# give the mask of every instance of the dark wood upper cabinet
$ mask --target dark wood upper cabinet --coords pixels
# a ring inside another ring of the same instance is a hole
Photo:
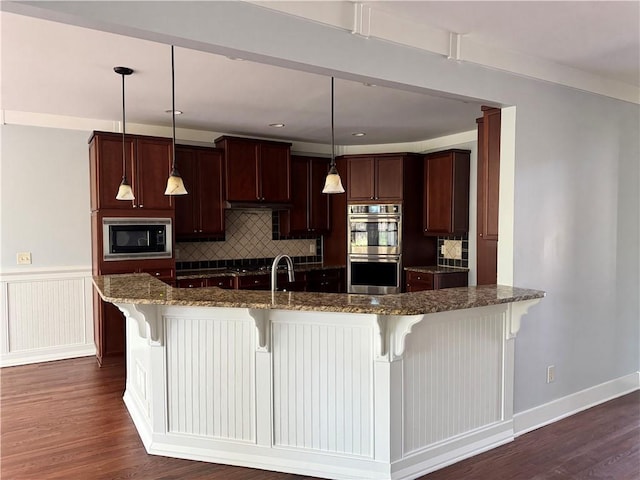
[[[359,156],[347,156],[347,198],[349,202],[359,203],[377,201],[403,201],[403,156],[383,154],[381,155]]]
[[[91,211],[110,209],[125,210],[139,209],[156,210],[173,210],[172,197],[164,195],[167,179],[171,171],[172,157],[172,140],[165,138],[125,135],[125,165],[127,178],[131,184],[135,198],[133,201],[123,201],[115,199],[122,177],[122,135],[104,132],[94,132],[90,140]]]
[[[292,205],[291,209],[280,212],[280,233],[284,236],[306,234],[321,234],[329,231],[329,195],[321,193],[329,166],[329,159],[325,158],[298,156],[291,156],[291,195]]]
[[[496,108],[483,107],[483,117],[477,119],[478,129],[477,204],[477,285],[497,284],[497,254],[498,232],[499,192],[500,151],[501,110]]]
[[[286,203],[291,201],[290,172],[290,143],[266,141],[236,137],[222,136],[215,140],[216,146],[224,149],[224,166],[226,173],[226,199],[231,202],[245,202],[258,203],[263,202]]]
[[[223,159],[223,153],[220,149],[186,146],[176,146],[176,166],[182,177],[189,195],[175,196],[175,206],[176,212],[175,229],[177,239],[219,236],[224,235],[224,205],[223,184],[224,180]]]
[[[467,233],[469,229],[469,185],[470,163],[470,151],[454,149],[425,155],[424,163],[424,235],[461,235]]]

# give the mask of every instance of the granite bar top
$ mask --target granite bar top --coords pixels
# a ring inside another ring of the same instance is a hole
[[[439,266],[419,266],[405,267],[404,270],[407,271],[430,274],[455,273],[462,273],[469,272],[469,268],[455,267]]]
[[[213,278],[223,276],[230,276],[234,277],[243,276],[271,274],[270,270],[249,270],[240,272],[227,268],[219,268],[215,269],[205,269],[183,270],[177,272],[176,280],[190,279]],[[300,264],[294,265],[294,272],[299,273],[317,270],[326,270],[331,269],[344,268],[344,265],[327,265],[320,263],[314,263],[310,264]],[[277,270],[282,273],[286,273],[286,270],[281,270]]]
[[[301,292],[281,292],[242,290],[230,290],[211,287],[187,289],[174,288],[147,274],[141,274],[93,276],[93,281],[104,301],[115,303],[173,305],[186,306],[261,309],[273,309],[389,315],[415,315],[465,309],[542,298],[546,292],[499,285],[455,288],[388,295],[372,295]]]

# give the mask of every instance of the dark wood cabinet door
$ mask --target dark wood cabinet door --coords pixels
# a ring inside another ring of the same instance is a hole
[[[428,157],[425,161],[424,171],[425,175],[424,184],[425,188],[424,223],[425,233],[440,234],[449,234],[452,230],[452,208],[453,186],[453,159],[452,155],[446,154]]]
[[[309,185],[309,228],[311,232],[319,234],[328,232],[330,228],[329,207],[330,195],[322,193],[326,177],[329,167],[329,160],[325,158],[314,158],[309,159],[310,164],[309,169],[310,174]]]
[[[226,189],[226,198],[230,201],[241,201],[254,202],[259,201],[260,197],[258,187],[258,176],[259,172],[258,153],[257,151],[258,147],[257,143],[229,140],[226,140],[223,147],[225,151]]]
[[[223,183],[224,175],[222,153],[216,150],[204,150],[198,150],[197,160],[199,181],[198,196],[198,208],[196,209],[199,215],[199,234],[210,236],[224,234],[225,229],[224,214],[224,196]]]
[[[164,194],[168,177],[171,171],[172,157],[172,139],[138,137],[136,141],[135,153],[136,157],[136,166],[134,182],[134,194],[138,208],[151,209],[155,210],[172,209],[172,197]]]
[[[482,151],[479,156],[478,167],[478,180],[479,186],[478,191],[481,197],[479,205],[482,209],[478,229],[484,239],[489,240],[498,240],[499,182],[500,160],[500,139],[501,111],[497,109],[485,110],[482,146]]]
[[[123,152],[122,143],[122,137],[114,134],[107,135],[94,135],[90,148],[91,168],[92,210],[109,209],[132,209],[135,204],[131,201],[115,200],[122,177],[122,156]],[[126,173],[127,178],[131,185],[134,186],[133,162],[134,156],[134,142],[131,137],[126,137],[125,143]],[[134,189],[134,196],[138,193]]]
[[[483,107],[483,117],[477,119],[478,127],[477,203],[477,285],[489,285],[497,283],[497,254],[498,232],[499,186],[499,176],[500,160],[499,151],[500,145],[501,111],[497,109]]]
[[[290,147],[287,145],[279,145],[268,143],[263,143],[259,145],[260,174],[259,189],[259,196],[261,201],[268,202],[281,202],[283,203],[291,201],[290,170]]]
[[[448,150],[427,155],[424,161],[424,214],[423,223],[425,235],[462,235],[468,232],[469,205],[469,176],[470,152],[465,150]]]
[[[423,273],[419,272],[407,271],[406,274],[406,292],[415,292],[434,289],[434,275],[431,273]]]
[[[373,157],[364,157],[360,158],[349,158],[347,162],[348,179],[347,186],[347,197],[349,201],[360,202],[370,201],[375,199],[375,161]]]
[[[199,186],[195,152],[188,148],[176,147],[176,166],[183,179],[186,188],[189,193],[175,197],[175,234],[178,239],[191,236],[197,233],[199,226],[196,222],[198,212],[196,212],[196,198],[199,198]]]
[[[375,170],[375,189],[374,200],[387,201],[401,201],[403,197],[403,157],[381,157],[376,159]]]
[[[308,233],[309,225],[309,200],[310,178],[310,165],[308,157],[292,156],[291,161],[291,195],[292,205],[290,209],[280,213],[280,233],[284,236]]]

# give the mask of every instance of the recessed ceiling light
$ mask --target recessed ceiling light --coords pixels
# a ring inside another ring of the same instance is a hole
[[[356,132],[352,133],[352,136],[358,137],[362,137],[366,135],[366,133],[362,132]]]
[[[273,123],[268,125],[271,127],[277,128],[281,128],[285,127],[285,124],[283,123]]]
[[[228,59],[236,61],[244,61],[244,59],[242,58],[230,56],[227,56]]]
[[[366,82],[363,82],[363,85],[367,87],[375,87],[378,85],[370,83]]]
[[[183,112],[179,110],[175,110],[175,115],[179,115],[183,114]],[[166,110],[165,109],[165,113],[170,114],[172,113],[172,110],[170,109]]]

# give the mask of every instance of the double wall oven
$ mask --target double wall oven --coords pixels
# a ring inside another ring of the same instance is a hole
[[[399,293],[401,289],[402,267],[402,208],[400,204],[349,204],[348,209],[348,244],[347,275],[348,293],[378,294]]]

